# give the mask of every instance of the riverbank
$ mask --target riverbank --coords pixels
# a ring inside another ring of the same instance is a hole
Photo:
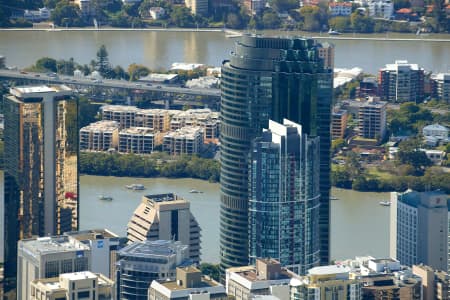
[[[419,41],[434,42],[450,42],[450,34],[439,34],[417,35],[410,33],[396,33],[382,34],[378,33],[368,34],[344,34],[337,36],[330,35],[314,32],[294,31],[262,30],[254,33],[272,36],[304,36],[320,40],[350,40],[385,41],[404,41],[415,42]],[[102,27],[98,28],[92,27],[72,27],[66,28],[62,27],[52,28],[34,27],[32,28],[0,28],[0,31],[37,32],[35,31],[44,32],[179,32],[184,33],[198,32],[203,33],[214,32],[218,33],[223,32],[227,38],[237,38],[249,32],[222,28],[178,28],[174,27],[168,28],[130,28],[108,27]]]

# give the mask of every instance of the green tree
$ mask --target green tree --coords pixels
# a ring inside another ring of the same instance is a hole
[[[322,24],[328,24],[327,16],[326,12],[325,12],[318,7],[316,6],[305,6],[300,9],[300,13],[302,18],[302,29],[308,31],[318,31],[322,29]]]
[[[276,11],[277,12],[286,12],[292,9],[297,9],[299,6],[299,2],[294,0],[271,0],[270,3],[270,7]]]
[[[336,17],[329,19],[329,27],[333,29],[334,30],[341,32],[344,32],[350,29],[351,28],[351,24],[350,17],[339,16],[341,17]]]
[[[227,14],[226,25],[228,27],[234,29],[241,29],[243,26],[243,22],[241,16],[238,14],[233,12]]]
[[[170,14],[170,19],[171,23],[172,23],[179,27],[194,27],[195,21],[194,23],[194,18],[191,12],[187,7],[181,6],[176,6],[178,7],[174,7],[173,11]]]
[[[57,72],[61,74],[68,75],[73,75],[75,70],[75,63],[73,58],[68,59],[70,60],[58,60],[57,63]]]
[[[351,20],[351,24],[354,31],[362,33],[372,33],[374,32],[374,28],[375,22],[371,17],[361,15],[359,12],[356,12],[352,13],[350,18]]]
[[[217,281],[220,281],[220,266],[216,264],[205,263],[201,263],[199,267],[199,268],[202,273],[203,274],[209,276],[213,279]]]
[[[96,64],[96,70],[105,78],[110,78],[111,67],[109,62],[108,53],[105,45],[101,45],[101,46],[97,52],[96,57],[97,57]]]
[[[80,16],[80,11],[78,7],[67,0],[62,0],[56,4],[55,8],[51,14],[51,19],[56,25],[61,26],[68,26],[70,27],[75,26],[79,26],[83,25]]]
[[[36,69],[44,71],[57,72],[57,62],[55,59],[47,57],[44,57],[37,60],[35,65]]]
[[[149,74],[150,70],[146,67],[145,66],[133,63],[134,64],[130,64],[128,68],[128,73],[130,81],[133,81],[138,79],[141,77],[147,76]]]
[[[273,11],[269,10],[268,10],[264,12],[262,19],[262,23],[265,29],[272,29],[279,28],[280,24],[281,26],[281,21],[279,17],[278,18],[278,14]]]

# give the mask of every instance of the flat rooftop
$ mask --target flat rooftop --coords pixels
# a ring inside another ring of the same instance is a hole
[[[31,86],[22,86],[14,87],[10,88],[10,94],[16,97],[21,99],[26,98],[43,97],[44,94],[52,94],[55,96],[62,96],[66,95],[67,96],[72,95],[72,90],[68,87],[64,85],[37,85]]]
[[[330,266],[325,266],[315,267],[311,269],[308,270],[308,274],[311,275],[326,275],[339,274],[348,273],[352,270],[348,267],[339,265],[328,265]]]
[[[156,194],[146,195],[143,197],[147,200],[150,200],[154,202],[162,202],[180,200],[185,200],[173,193],[167,193],[165,194]]]
[[[172,281],[160,282],[161,285],[172,291],[189,290],[193,288],[206,288],[219,286],[220,284],[210,279],[206,279],[206,277],[202,277],[201,282],[199,283],[194,287],[190,288],[186,288],[177,284],[177,281]]]
[[[19,241],[19,249],[23,248],[32,253],[33,254],[45,254],[65,252],[73,252],[83,250],[90,250],[89,246],[82,244],[74,244],[70,242],[68,236],[58,236],[56,237],[42,237],[35,239],[28,239]]]
[[[90,240],[105,239],[119,237],[116,234],[106,229],[92,229],[94,230],[75,231],[71,232],[67,232],[63,235],[66,235],[74,238],[79,241]]]

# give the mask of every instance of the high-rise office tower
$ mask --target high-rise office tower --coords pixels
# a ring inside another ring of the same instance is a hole
[[[5,274],[6,278],[15,277],[17,265],[17,241],[35,236],[53,235],[78,229],[78,155],[77,100],[71,97],[72,92],[67,86],[29,86],[10,88],[10,95],[6,95],[3,100],[5,121],[4,136],[4,166],[5,174],[4,202]]]
[[[319,186],[319,137],[311,138],[307,135],[302,133],[302,126],[285,119],[282,124],[269,120],[269,129],[264,131],[262,136],[255,139],[250,155],[249,186],[249,257],[251,263],[255,263],[256,259],[262,257],[270,257],[279,261],[281,265],[298,274],[306,274],[307,270],[319,265],[319,201],[320,197]]]
[[[312,137],[320,136],[320,209],[319,226],[321,263],[328,264],[329,256],[329,220],[330,166],[330,126],[333,79],[333,70],[324,66],[323,59],[319,57],[320,44],[311,39],[301,38],[272,38],[249,35],[245,35],[236,44],[229,60],[224,61],[222,68],[221,125],[220,139],[221,147],[221,175],[220,252],[222,269],[232,266],[248,265],[248,157],[252,140],[262,133],[262,129],[268,127],[269,118],[280,123],[285,118],[302,125],[303,132]]]
[[[189,246],[189,256],[196,265],[200,262],[200,244],[201,230],[196,219],[190,210],[190,202],[175,194],[171,193],[165,194],[156,194],[143,196],[142,201],[136,209],[127,226],[127,237],[130,242],[162,240],[175,240]]]

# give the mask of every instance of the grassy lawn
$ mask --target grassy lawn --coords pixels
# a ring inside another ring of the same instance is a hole
[[[376,167],[369,167],[371,168],[366,168],[366,170],[367,174],[374,178],[383,179],[388,180],[397,176],[388,172],[379,171]]]

